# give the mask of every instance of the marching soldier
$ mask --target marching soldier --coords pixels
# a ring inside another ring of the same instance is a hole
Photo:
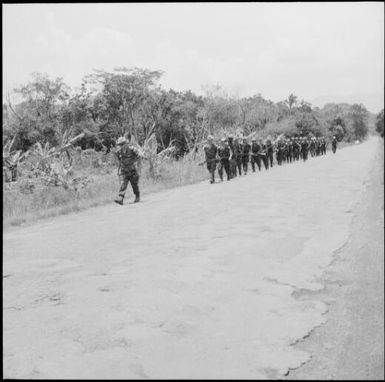
[[[289,138],[287,141],[287,161],[288,163],[292,163],[293,159],[293,138]]]
[[[276,148],[276,159],[279,166],[282,165],[282,162],[284,154],[284,145],[282,141],[280,139],[277,143]]]
[[[325,139],[326,138],[322,137],[321,144],[321,153],[322,155],[326,155],[326,148],[327,144]]]
[[[230,148],[225,138],[224,137],[221,141],[221,146],[218,150],[219,162],[218,171],[221,181],[223,181],[223,169],[224,167],[227,177],[228,182],[231,178],[230,167]]]
[[[135,164],[141,156],[143,157],[137,149],[127,141],[125,137],[120,137],[117,142],[117,150],[115,153],[119,161],[118,175],[120,179],[120,187],[118,197],[114,201],[122,206],[128,184],[130,181],[135,197],[134,203],[140,202],[140,195],[138,183],[139,181],[139,175],[136,168]],[[128,139],[131,139],[130,135]]]
[[[315,155],[315,137],[312,137],[311,139],[309,148],[310,148],[311,157],[314,157]]]
[[[273,145],[270,139],[267,139],[266,144],[266,154],[270,167],[273,167],[273,156],[274,150]]]
[[[260,170],[261,172],[261,159],[260,152],[262,148],[260,144],[258,143],[257,142],[255,138],[252,139],[251,152],[251,163],[252,171],[255,172],[255,163],[257,164],[259,172]]]
[[[303,161],[306,161],[308,158],[309,145],[308,141],[306,137],[302,137],[301,147],[302,157]]]
[[[238,170],[239,176],[243,175],[242,174],[242,149],[241,138],[237,138],[234,144],[234,148],[236,160],[236,166]]]
[[[336,153],[337,145],[337,141],[336,136],[333,136],[332,141],[332,150],[334,154]]]
[[[251,147],[246,138],[243,139],[242,152],[242,163],[244,174],[245,175],[247,174],[248,168],[249,158]]]
[[[236,166],[237,161],[235,149],[235,144],[234,140],[233,135],[229,135],[228,138],[228,142],[231,154],[230,157],[230,172],[231,178],[233,178],[237,176],[237,168],[236,170],[237,164]]]
[[[298,137],[296,137],[294,138],[293,147],[293,159],[297,161],[300,159],[300,146]]]
[[[264,164],[265,170],[268,170],[269,168],[269,161],[267,153],[267,147],[266,143],[263,142],[261,138],[260,140],[260,143],[261,147],[260,154],[259,154],[262,158]]]
[[[316,156],[320,156],[321,152],[321,139],[322,138],[318,137],[316,139]]]
[[[215,175],[217,156],[217,152],[218,150],[216,146],[213,142],[213,138],[210,134],[207,138],[208,143],[207,144],[204,148],[205,153],[206,165],[208,170],[210,174],[210,182],[212,185],[215,181]]]

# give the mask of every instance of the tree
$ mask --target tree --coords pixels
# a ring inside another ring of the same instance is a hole
[[[15,134],[17,137],[15,146],[25,151],[32,145],[39,141],[45,142],[47,141],[53,144],[57,144],[57,136],[61,127],[60,120],[58,116],[61,105],[65,104],[69,97],[69,88],[60,77],[53,80],[49,79],[48,74],[32,73],[33,80],[26,85],[20,86],[14,90],[15,96],[19,98],[20,102],[14,106],[10,96],[8,96],[8,106],[12,113],[13,117],[7,127],[10,131],[8,133]]]
[[[368,117],[368,112],[364,105],[360,104],[353,104],[351,108],[349,115],[351,122],[352,133],[356,139],[364,139],[368,132],[368,123],[367,125]]]
[[[376,123],[375,121],[376,131],[381,135],[379,136],[384,137],[384,109],[382,109],[378,114],[376,117]]]
[[[118,134],[130,133],[137,141],[141,134],[139,130],[143,125],[143,112],[150,110],[145,103],[152,102],[154,94],[157,90],[157,82],[160,78],[163,72],[136,68],[132,69],[124,68],[116,68],[113,73],[104,71],[97,71],[93,74],[86,77],[85,82],[86,86],[93,85],[97,85],[101,86],[101,93],[96,100],[100,109],[99,115],[106,121],[104,122],[116,128]],[[152,119],[151,113],[147,113],[147,118]],[[149,123],[146,120],[145,124]]]
[[[290,94],[286,100],[284,101],[288,107],[289,109],[289,114],[292,114],[292,111],[295,106],[297,103],[298,97],[293,94]]]

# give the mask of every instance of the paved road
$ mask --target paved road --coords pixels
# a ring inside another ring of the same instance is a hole
[[[322,277],[325,288],[316,294],[304,292],[296,296],[304,300],[317,298],[327,303],[329,307],[326,324],[314,330],[308,338],[297,345],[298,349],[304,350],[312,354],[312,360],[301,367],[289,373],[287,379],[344,380],[384,380],[384,199],[384,152],[383,148],[377,152],[376,161],[361,201],[352,209],[353,221],[348,241],[344,247],[337,253],[333,262]]]
[[[344,245],[350,236],[354,207],[364,194],[380,144],[374,137],[363,144],[343,149],[336,153],[280,167],[213,185],[206,182],[145,196],[143,203],[120,206],[114,204],[46,221],[30,226],[4,232],[3,319],[4,378],[272,378],[281,377],[311,359],[311,352],[293,346],[318,326],[326,322],[328,304],[316,295],[324,286],[323,274],[334,258],[334,251]],[[315,292],[314,298],[298,299],[300,292]]]

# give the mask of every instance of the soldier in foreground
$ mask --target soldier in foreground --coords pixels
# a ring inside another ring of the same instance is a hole
[[[210,182],[212,185],[215,181],[215,172],[216,168],[217,154],[218,150],[216,145],[213,142],[213,138],[210,134],[207,138],[208,144],[204,147],[206,163],[207,168],[210,174]]]
[[[117,150],[115,153],[119,161],[118,175],[120,180],[120,187],[118,196],[114,201],[122,206],[128,184],[130,181],[135,197],[134,203],[140,202],[140,195],[138,181],[139,183],[139,175],[136,168],[135,164],[141,156],[138,150],[134,146],[130,144],[125,137],[120,137],[117,142]]]
[[[222,182],[223,180],[223,169],[226,169],[225,170],[228,182],[231,178],[230,169],[230,160],[229,162],[230,154],[230,148],[226,140],[226,138],[221,139],[221,147],[218,148],[219,164],[218,169],[218,173],[221,180]]]

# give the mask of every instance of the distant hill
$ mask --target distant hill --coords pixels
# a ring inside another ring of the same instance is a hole
[[[384,108],[384,94],[353,94],[349,95],[327,95],[319,96],[310,101],[312,105],[318,107],[322,108],[325,104],[330,103],[349,103],[347,104],[361,103],[371,112],[376,114],[380,112],[380,110]]]

